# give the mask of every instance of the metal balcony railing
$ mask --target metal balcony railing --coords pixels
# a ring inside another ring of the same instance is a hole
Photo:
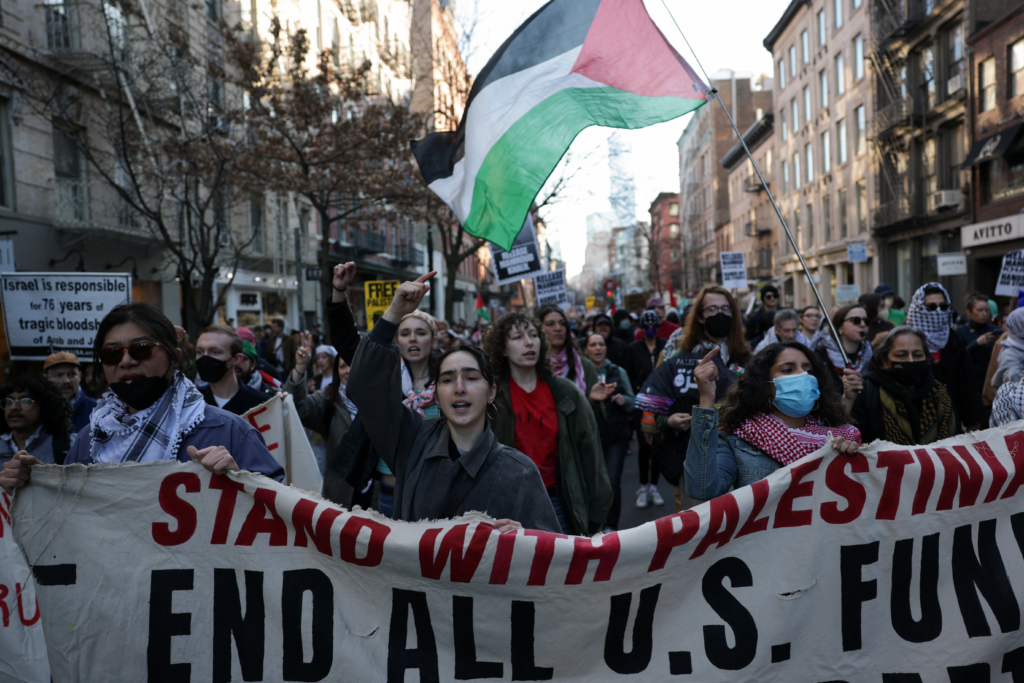
[[[899,198],[879,204],[874,213],[874,229],[881,229],[894,224],[911,217],[912,213],[908,197],[899,197]]]
[[[883,137],[892,132],[896,129],[902,127],[909,125],[909,109],[907,101],[901,99],[888,103],[876,111],[874,120],[872,124],[872,133],[875,138]]]
[[[875,0],[875,19],[872,23],[873,34],[876,42],[882,48],[892,40],[907,35],[918,25],[923,17],[922,9],[920,0]]]
[[[55,178],[55,223],[64,226],[79,226],[89,222],[90,218],[89,205],[89,194],[88,181],[77,179]]]
[[[351,232],[353,244],[357,253],[365,254],[372,253],[381,253],[385,252],[387,248],[385,235],[367,230],[363,230],[353,229]]]
[[[409,242],[400,242],[393,250],[393,263],[409,266],[418,266],[422,265],[424,258],[424,250],[413,243]]]

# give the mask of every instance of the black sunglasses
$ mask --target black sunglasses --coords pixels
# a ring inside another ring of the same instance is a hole
[[[869,323],[869,319],[865,317],[855,316],[847,318],[842,322],[850,322],[857,326],[863,325],[867,325]]]
[[[925,304],[925,308],[929,311],[933,312],[940,308],[942,311],[946,311],[950,308],[948,303],[937,304],[935,303]]]
[[[127,350],[131,358],[137,361],[143,361],[149,359],[152,355],[155,348],[159,346],[156,342],[150,342],[141,341],[139,342],[134,342],[125,347],[109,346],[102,347],[99,352],[99,357],[102,364],[109,366],[115,366],[121,362],[125,351]]]

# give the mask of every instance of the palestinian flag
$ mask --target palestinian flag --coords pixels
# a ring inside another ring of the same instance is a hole
[[[483,299],[482,294],[478,292],[476,303],[476,307],[475,314],[490,324],[491,320]]]
[[[671,120],[692,111],[707,102],[706,86],[667,41],[645,10],[642,0],[550,0],[509,37],[476,78],[457,131],[434,133],[411,145],[425,182],[454,212],[469,233],[488,240],[508,250],[523,224],[530,205],[578,133],[592,125],[634,129]]]

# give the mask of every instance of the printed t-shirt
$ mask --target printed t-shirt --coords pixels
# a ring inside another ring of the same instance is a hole
[[[556,408],[549,385],[542,377],[538,376],[536,387],[532,392],[526,392],[510,376],[510,390],[513,410],[515,417],[515,432],[514,447],[529,457],[538,467],[545,487],[550,489],[556,486],[556,469],[558,445],[558,425]]]

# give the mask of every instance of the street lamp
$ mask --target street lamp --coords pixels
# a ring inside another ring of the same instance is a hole
[[[86,272],[84,261],[84,256],[81,250],[77,249],[72,249],[60,260],[50,258],[49,265],[50,267],[63,262],[70,258],[73,253],[78,253],[80,257],[79,262],[75,269],[77,272]]]
[[[133,281],[139,280],[139,277],[137,269],[137,263],[136,259],[132,256],[128,256],[120,262],[116,264],[106,264],[105,270],[110,270],[119,267],[129,260],[131,260],[133,264],[131,274]]]

